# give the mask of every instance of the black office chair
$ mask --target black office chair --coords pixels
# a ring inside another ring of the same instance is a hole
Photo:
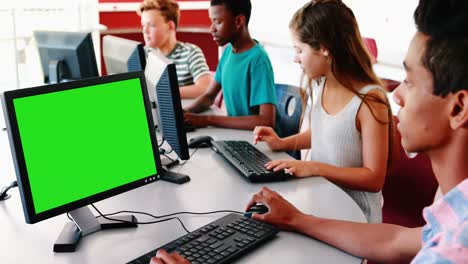
[[[300,128],[300,123],[303,106],[302,100],[301,89],[297,87],[289,85],[281,84],[275,84],[277,100],[278,100],[277,107],[276,129],[277,134],[281,137],[286,137],[298,133]],[[300,159],[300,151],[288,151],[288,154],[297,159]],[[306,97],[304,101],[307,102],[307,97]],[[304,96],[308,96],[305,93]]]

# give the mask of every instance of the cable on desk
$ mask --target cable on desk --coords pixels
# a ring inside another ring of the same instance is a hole
[[[181,225],[186,232],[189,233],[191,232],[188,230],[180,219],[179,217],[171,217],[164,219],[155,221],[143,222],[131,222],[131,223],[144,225],[148,224],[152,224],[164,222],[176,219],[177,220],[178,220]],[[93,204],[90,205],[97,211],[99,215],[98,217],[101,217],[107,220],[125,223],[129,223],[128,221],[124,221],[124,220],[110,218],[100,212]],[[128,213],[143,214],[147,214],[145,213],[128,211]]]
[[[165,154],[169,154],[173,152],[173,149],[172,146],[170,150],[165,152]]]
[[[138,214],[145,215],[151,217],[155,219],[166,218],[162,220],[157,221],[145,222],[137,222],[137,224],[151,224],[163,222],[168,221],[173,219],[177,219],[187,233],[191,233],[185,226],[179,217],[174,217],[172,216],[184,214],[195,215],[204,215],[222,213],[234,213],[238,214],[243,215],[243,213],[238,211],[230,210],[220,210],[205,212],[189,212],[185,211],[164,215],[159,216],[144,212],[124,210],[112,213],[103,214],[92,204],[93,208],[97,211],[99,215],[98,217],[102,217],[105,219],[109,220],[123,222],[127,222],[121,220],[109,218],[108,216],[111,216],[124,213],[129,214]]]
[[[163,148],[162,150],[164,151],[160,151],[160,153],[161,155],[166,157],[167,158],[171,161],[172,161],[176,160],[174,159],[167,155],[167,154]]]
[[[181,163],[180,162],[179,164],[177,159],[174,159],[167,155],[167,154],[169,154],[164,151],[160,151],[160,154],[167,158],[171,161],[172,166],[168,166],[168,168],[173,166],[176,165],[184,165],[195,153],[200,148],[197,148],[190,154],[189,159],[188,159]]]
[[[164,144],[165,140],[165,139],[163,136],[162,139],[160,143],[158,141],[158,149]]]
[[[188,159],[181,163],[179,163],[180,166],[186,164],[184,163],[188,163],[186,162],[191,159],[194,154],[196,153],[199,148],[197,148],[190,154],[189,159]]]
[[[222,213],[234,213],[243,215],[244,213],[238,211],[230,210],[220,210],[205,212],[190,212],[186,211],[178,212],[170,214],[158,216],[157,215],[153,215],[149,213],[136,211],[123,210],[117,212],[105,214],[102,216],[110,216],[118,214],[126,213],[130,213],[146,215],[156,219],[174,216],[177,215],[185,214],[194,215],[204,215]]]

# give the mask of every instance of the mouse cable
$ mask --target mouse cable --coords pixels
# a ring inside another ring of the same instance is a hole
[[[179,217],[175,217],[173,216],[185,214],[192,215],[205,215],[221,213],[234,213],[243,215],[244,213],[238,211],[230,210],[220,210],[205,212],[189,212],[185,211],[164,215],[159,216],[144,212],[124,210],[112,213],[103,214],[92,204],[91,204],[96,211],[100,215],[96,217],[102,217],[105,219],[109,220],[122,222],[126,222],[126,221],[114,219],[108,217],[111,216],[124,213],[129,214],[139,214],[148,216],[155,219],[167,218],[160,220],[156,221],[142,222],[137,222],[137,224],[151,224],[163,222],[175,219],[179,221],[182,226],[187,233],[191,233],[185,226]]]
[[[192,159],[192,156],[196,153],[199,148],[197,148],[190,154],[189,159],[185,160],[184,162],[178,164],[180,165],[180,166],[185,164],[185,162],[186,164],[188,160],[190,160],[191,157]]]
[[[204,212],[192,212],[184,211],[163,215],[154,215],[149,213],[136,211],[123,210],[121,211],[115,212],[113,213],[103,214],[103,216],[112,216],[118,214],[127,213],[132,213],[145,215],[156,219],[168,217],[172,217],[172,216],[185,214],[192,215],[205,215],[221,213],[234,213],[243,215],[244,213],[239,211],[229,210],[219,210]]]
[[[178,158],[174,159],[167,155],[168,154],[170,153],[163,151],[165,152],[160,151],[160,154],[167,158],[171,161],[171,165],[168,166],[166,165],[168,168],[173,166],[176,165],[184,165],[195,153],[200,148],[197,148],[193,150],[189,157],[190,158],[181,163],[180,164]]]
[[[171,156],[165,154],[165,152],[161,152],[159,153],[170,161],[170,162],[164,165],[167,168],[165,169],[169,169],[174,166],[180,164],[180,162],[178,158],[176,158],[174,159],[170,157]]]
[[[104,215],[92,204],[90,205],[98,212],[99,215],[95,217],[97,218],[101,217],[103,218],[110,221],[126,223],[139,224],[143,225],[159,223],[168,221],[173,220],[175,219],[179,221],[179,222],[183,228],[187,233],[190,233],[190,231],[188,230],[180,219],[179,217],[173,217],[156,221],[146,222],[131,222],[119,219],[117,219],[111,218],[106,216],[108,215]],[[74,222],[69,213],[68,211],[66,215],[70,221]],[[112,215],[114,214],[109,214]]]
[[[164,219],[155,221],[139,222],[140,221],[134,222],[130,222],[136,224],[145,225],[159,223],[168,221],[173,220],[178,220],[184,230],[188,233],[190,233],[190,232],[185,226],[179,217],[172,217]],[[91,204],[91,205],[98,213],[100,215],[95,218],[101,217],[105,219],[110,221],[114,221],[126,223],[129,223],[129,221],[121,220],[108,217],[109,215],[113,215],[116,213],[112,214],[103,214],[93,205],[95,204]],[[146,213],[137,212],[127,211],[127,213],[144,214]],[[126,212],[124,211],[123,211],[121,212]]]
[[[158,149],[164,144],[165,140],[165,139],[163,136],[160,142],[158,142]]]
[[[165,154],[169,154],[173,152],[174,150],[171,146],[170,150],[165,152]]]
[[[159,153],[162,155],[169,154],[173,152],[173,148],[172,148],[168,151],[165,149],[161,147],[160,149],[159,147]]]

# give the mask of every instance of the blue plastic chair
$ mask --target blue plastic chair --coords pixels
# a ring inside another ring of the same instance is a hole
[[[276,129],[277,134],[281,137],[285,137],[293,135],[299,133],[300,126],[299,128],[303,107],[301,89],[297,87],[289,85],[281,84],[275,84],[277,100],[278,100],[277,105]],[[300,159],[300,151],[290,151],[287,153],[297,159]]]

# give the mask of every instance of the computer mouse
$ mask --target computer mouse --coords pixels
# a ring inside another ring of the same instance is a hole
[[[263,214],[268,212],[269,210],[267,206],[262,204],[258,204],[251,206],[244,214],[245,217],[247,217],[251,218],[253,213]]]
[[[211,142],[215,140],[212,137],[204,135],[205,136],[200,136],[190,139],[188,145],[189,148],[204,148],[209,147],[211,146]]]

